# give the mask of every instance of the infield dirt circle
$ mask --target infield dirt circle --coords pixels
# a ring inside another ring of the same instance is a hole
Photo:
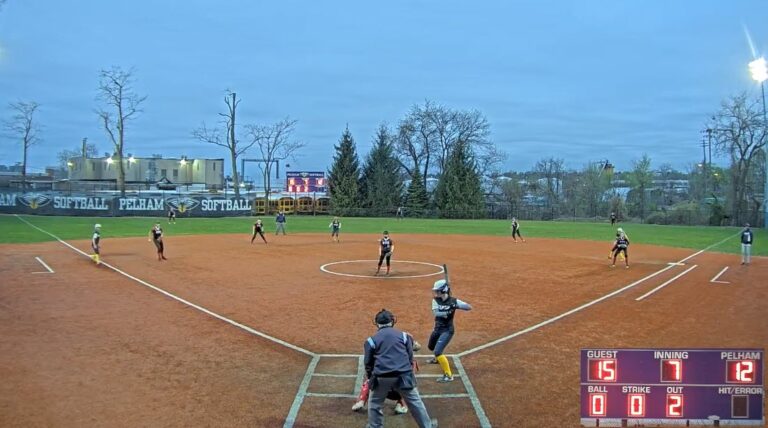
[[[579,349],[591,347],[738,347],[765,348],[768,343],[768,270],[765,258],[757,258],[749,268],[740,267],[737,256],[703,253],[621,293],[550,324],[489,347],[485,345],[613,292],[694,253],[690,250],[632,245],[630,269],[608,267],[609,242],[533,239],[515,245],[508,237],[392,235],[397,244],[391,279],[340,275],[373,275],[378,257],[376,235],[342,235],[342,243],[333,243],[327,235],[267,235],[270,244],[249,243],[250,235],[174,236],[172,225],[165,240],[167,261],[157,262],[154,246],[144,238],[113,239],[103,232],[102,259],[131,277],[104,266],[95,266],[88,258],[57,242],[0,246],[0,338],[0,426],[238,426],[281,427],[292,414],[294,427],[361,427],[366,415],[350,412],[359,378],[359,359],[365,338],[373,333],[372,316],[383,307],[396,313],[399,327],[425,343],[432,328],[431,289],[443,263],[449,265],[454,296],[473,304],[474,310],[456,314],[456,333],[446,353],[470,352],[459,360],[474,391],[471,395],[463,378],[445,385],[434,382],[438,366],[423,364],[418,385],[431,414],[439,419],[441,427],[481,427],[481,420],[470,398],[474,393],[490,425],[497,427],[579,426]],[[695,264],[695,269],[643,301],[635,299]],[[415,427],[411,417],[388,414],[386,427]],[[709,280],[726,266],[730,267],[719,285]],[[34,273],[43,270],[35,256],[55,270],[53,274]],[[147,283],[185,300],[188,305],[148,287]],[[231,321],[226,322],[189,305],[196,305]],[[88,252],[88,240],[71,243]],[[290,348],[262,335],[284,341]],[[324,265],[337,275],[319,270]]]

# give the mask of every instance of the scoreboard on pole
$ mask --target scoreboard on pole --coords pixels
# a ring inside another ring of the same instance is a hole
[[[683,425],[764,425],[764,349],[581,349],[580,405],[581,425],[586,426]]]
[[[301,193],[312,193],[317,192],[324,193],[327,189],[327,180],[325,177],[325,173],[321,171],[286,171],[286,186],[285,191],[292,193],[296,192]]]

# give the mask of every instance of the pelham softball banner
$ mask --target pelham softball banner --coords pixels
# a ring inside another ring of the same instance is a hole
[[[176,194],[170,195],[145,197],[141,196],[131,197],[61,194],[54,192],[0,192],[0,213],[73,216],[164,216],[172,207],[179,216],[204,217],[247,216],[253,212],[252,200],[241,198],[219,198]]]

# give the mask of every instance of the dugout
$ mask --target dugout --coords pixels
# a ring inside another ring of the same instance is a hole
[[[288,196],[282,196],[278,201],[278,209],[283,211],[286,214],[293,214],[294,210],[295,203],[293,198]]]
[[[314,202],[312,198],[307,196],[298,197],[296,209],[298,214],[309,214],[313,213],[314,209]]]
[[[330,211],[330,198],[328,197],[320,197],[315,200],[315,209],[316,213],[323,214],[328,214]]]

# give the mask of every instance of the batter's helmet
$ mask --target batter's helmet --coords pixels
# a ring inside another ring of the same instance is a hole
[[[383,309],[377,313],[374,318],[374,323],[380,328],[389,326],[390,327],[394,326],[396,322],[396,318],[393,313],[385,309]]]
[[[432,291],[434,291],[446,294],[450,292],[450,287],[448,282],[444,279],[436,280],[433,286]]]

